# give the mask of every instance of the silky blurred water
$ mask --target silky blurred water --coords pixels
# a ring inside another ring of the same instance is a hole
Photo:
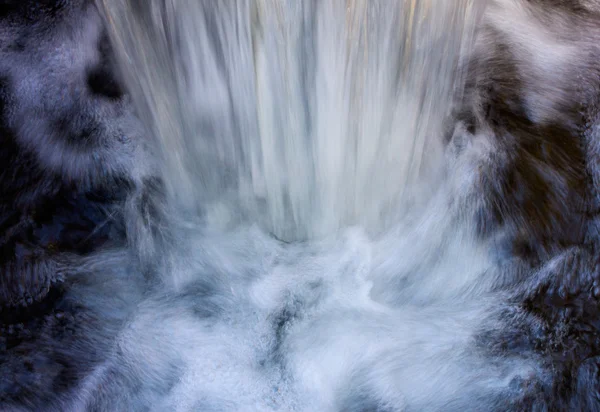
[[[124,376],[135,376],[142,384],[132,396],[127,385],[113,393],[155,410],[301,410],[305,411],[422,410],[486,410],[499,405],[514,380],[530,373],[533,366],[522,360],[498,359],[493,362],[476,346],[477,334],[491,323],[502,297],[491,292],[493,268],[483,243],[475,241],[454,199],[467,178],[444,150],[442,136],[454,99],[460,96],[464,64],[484,2],[473,0],[435,1],[431,0],[114,0],[101,2],[132,98],[148,130],[168,194],[164,211],[174,241],[151,253],[165,256],[159,270],[162,285],[143,302],[119,341],[117,362]]]

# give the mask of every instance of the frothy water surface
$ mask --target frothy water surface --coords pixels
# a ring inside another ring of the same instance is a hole
[[[492,266],[484,244],[476,243],[452,198],[463,179],[461,168],[445,155],[442,143],[444,123],[461,85],[460,64],[467,54],[483,1],[265,0],[114,0],[102,2],[133,98],[151,134],[168,193],[165,209],[174,241],[153,252],[163,256],[159,284],[139,306],[121,337],[109,369],[119,371],[104,380],[114,404],[156,410],[249,411],[486,410],[498,406],[515,381],[530,374],[534,365],[519,359],[491,359],[477,344],[477,336],[500,309],[501,296],[491,292]]]

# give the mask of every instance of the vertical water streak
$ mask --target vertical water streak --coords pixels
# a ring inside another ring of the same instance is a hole
[[[243,209],[277,236],[290,240],[329,234],[347,225],[361,225],[374,232],[385,227],[402,214],[403,207],[435,180],[436,169],[441,163],[441,128],[455,91],[460,88],[457,66],[472,36],[481,1],[467,0],[434,3],[428,0],[376,1],[358,0],[255,0],[251,1],[191,0],[104,0],[112,38],[120,54],[124,72],[138,108],[155,140],[164,165],[163,175],[173,199],[188,209],[223,199],[225,193],[234,193],[235,207]]]

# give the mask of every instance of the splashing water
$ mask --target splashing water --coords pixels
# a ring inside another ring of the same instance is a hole
[[[498,406],[515,380],[530,375],[533,365],[523,360],[490,358],[477,345],[477,334],[491,323],[502,297],[490,292],[493,267],[483,245],[475,242],[450,199],[461,179],[459,167],[450,168],[442,146],[444,122],[461,87],[461,63],[468,51],[482,3],[474,0],[439,1],[307,0],[115,0],[102,3],[132,97],[152,137],[168,194],[167,211],[175,241],[154,253],[166,256],[158,289],[147,294],[121,336],[107,375],[94,378],[103,382],[105,407],[160,410],[245,411],[487,410]]]

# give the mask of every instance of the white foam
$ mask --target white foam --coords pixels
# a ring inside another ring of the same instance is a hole
[[[464,204],[451,200],[477,177],[465,162],[448,177],[441,142],[442,123],[450,107],[462,48],[469,43],[478,4],[466,0],[447,2],[310,1],[148,1],[142,13],[128,0],[106,2],[113,37],[141,113],[163,154],[163,172],[173,204],[193,211],[199,203],[206,223],[171,228],[179,238],[178,246],[163,252],[171,256],[158,291],[150,294],[122,334],[119,345],[122,373],[140,380],[136,401],[155,410],[334,411],[377,407],[383,410],[487,410],[508,389],[511,380],[530,374],[533,366],[528,362],[497,358],[493,364],[474,342],[481,327],[492,318],[502,297],[490,292],[494,280],[485,246],[474,241],[469,227],[460,218]]]

